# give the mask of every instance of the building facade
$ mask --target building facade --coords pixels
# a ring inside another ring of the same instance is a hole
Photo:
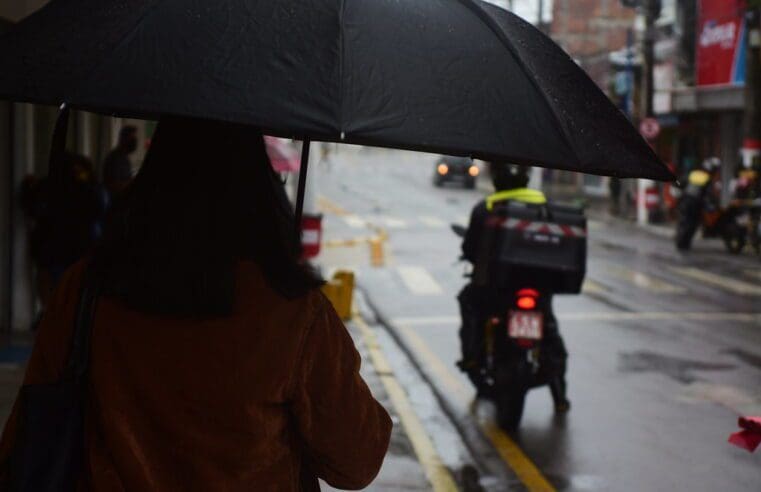
[[[658,39],[656,46],[656,79],[654,99],[654,111],[664,130],[654,144],[661,158],[672,165],[681,176],[700,164],[705,158],[715,156],[722,160],[723,199],[728,202],[731,192],[729,185],[741,164],[742,124],[746,103],[745,71],[747,47],[744,0],[679,0],[674,3],[674,14],[659,24]]]
[[[634,26],[636,14],[632,9],[625,8],[620,0],[554,0],[552,8],[551,36],[590,76],[612,99],[616,99],[616,83],[613,54],[625,51],[629,40],[628,35]],[[564,172],[553,172],[551,182],[591,194],[601,195],[607,193],[607,179]]]

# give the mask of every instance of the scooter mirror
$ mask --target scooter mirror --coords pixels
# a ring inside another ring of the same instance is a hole
[[[453,232],[457,235],[461,237],[464,237],[467,229],[463,226],[458,224],[451,224],[451,228]]]

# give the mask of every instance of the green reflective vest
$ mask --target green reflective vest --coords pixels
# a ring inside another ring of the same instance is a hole
[[[486,206],[488,211],[492,211],[495,204],[499,202],[511,200],[529,204],[535,204],[539,205],[546,204],[547,200],[544,194],[540,191],[528,188],[518,188],[499,192],[498,192],[491,195],[486,198]]]

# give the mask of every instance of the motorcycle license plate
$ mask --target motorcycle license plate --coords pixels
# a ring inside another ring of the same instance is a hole
[[[510,338],[536,340],[541,340],[543,336],[543,313],[535,311],[512,311],[508,318],[508,334]]]

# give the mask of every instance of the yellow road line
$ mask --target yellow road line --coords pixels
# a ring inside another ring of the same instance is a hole
[[[535,465],[512,439],[498,427],[492,423],[478,422],[482,429],[502,458],[530,492],[552,492],[556,490]],[[466,406],[472,392],[453,372],[415,331],[403,325],[397,326],[409,344],[425,365],[434,374],[435,379],[447,387],[449,393],[456,397],[461,405]]]
[[[344,209],[324,196],[320,195],[317,199],[319,209],[324,212],[328,212],[338,216],[345,216],[350,214]]]
[[[669,267],[675,272],[683,276],[709,284],[735,293],[741,295],[761,296],[761,286],[730,278],[691,267]]]
[[[404,429],[411,442],[418,459],[422,466],[434,492],[456,492],[458,488],[450,472],[443,463],[431,440],[414,410],[403,388],[394,375],[393,370],[381,349],[373,332],[362,318],[358,315],[352,318],[360,330],[374,366],[398,415]]]
[[[531,492],[556,492],[555,487],[547,480],[513,440],[493,423],[482,424],[481,427],[492,442],[502,458],[507,462],[527,489]]]

